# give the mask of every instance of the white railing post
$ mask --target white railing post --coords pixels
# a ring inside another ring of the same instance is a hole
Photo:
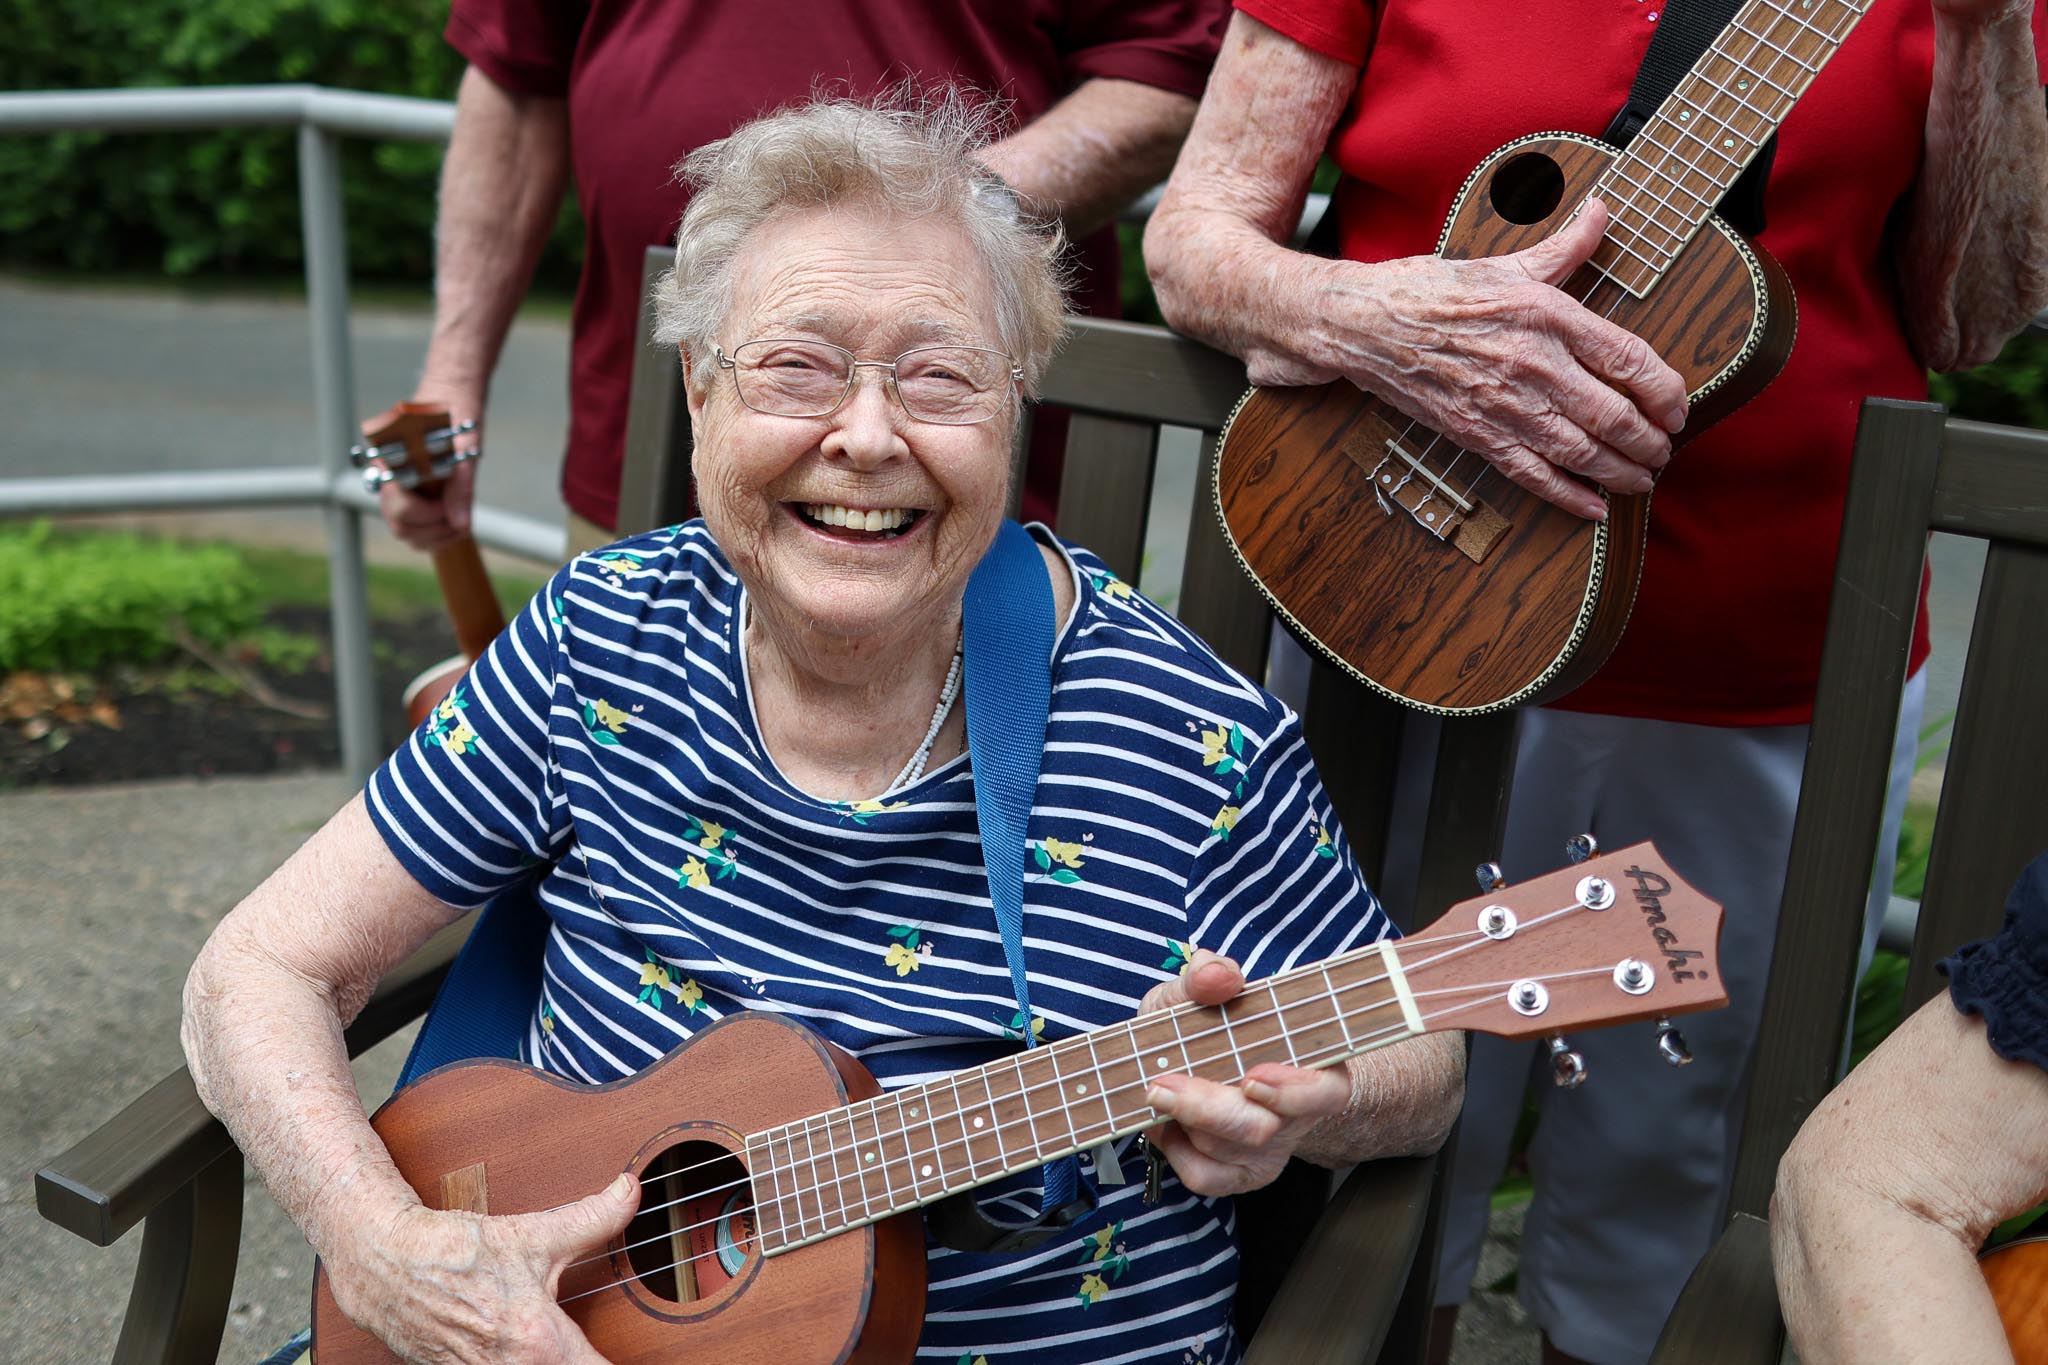
[[[317,468],[339,475],[347,471],[347,448],[356,438],[355,397],[348,318],[347,246],[337,135],[307,120],[298,127],[298,163],[315,392],[314,455]],[[383,757],[378,728],[362,538],[362,514],[354,507],[336,498],[324,510],[329,546],[332,648],[342,768],[352,778],[365,779]]]

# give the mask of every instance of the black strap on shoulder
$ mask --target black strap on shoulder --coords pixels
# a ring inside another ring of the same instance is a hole
[[[1625,148],[1734,17],[1744,0],[1667,0],[1627,101],[1603,135],[1606,141]],[[1774,133],[1723,198],[1717,211],[1741,232],[1754,235],[1765,227],[1764,192],[1777,145]]]

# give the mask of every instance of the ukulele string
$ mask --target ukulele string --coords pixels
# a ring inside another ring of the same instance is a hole
[[[643,1280],[649,1276],[680,1268],[721,1254],[716,1248],[683,1256],[665,1264],[617,1278],[556,1300],[560,1306],[615,1288],[631,1279]],[[918,1206],[918,1200],[898,1208],[892,1208],[850,1220],[829,1235],[877,1222],[896,1213]],[[1470,1008],[1484,1001],[1475,1000],[1456,1003],[1419,1016],[1425,1024],[1433,1023]],[[1547,982],[1587,975],[1603,975],[1612,970],[1605,966],[1541,975],[1522,979]],[[716,1220],[708,1220],[688,1228],[674,1230],[619,1248],[628,1250],[672,1239]],[[609,1251],[603,1255],[585,1258],[564,1267],[565,1271],[578,1266],[611,1259],[616,1253]],[[1345,1045],[1320,1050],[1320,1055],[1345,1055],[1349,1051]],[[1381,1029],[1370,1037],[1406,1030],[1406,1024]],[[1453,992],[1463,988],[1445,988],[1420,994],[1435,995]],[[1245,1078],[1240,1077],[1225,1084],[1237,1084]],[[1499,986],[1514,984],[1502,981]]]
[[[836,1169],[847,1148],[828,1145],[822,1154],[814,1152],[806,1161],[796,1161],[792,1142],[792,1159],[787,1166],[773,1164],[752,1172],[746,1177],[638,1210],[635,1216],[661,1211],[688,1202],[694,1198],[706,1198],[749,1187],[762,1178],[795,1172],[808,1164],[815,1173],[827,1157]],[[1353,1039],[1345,1022],[1374,1011],[1398,1005],[1398,999],[1376,1001],[1363,1007],[1334,1009],[1332,1017],[1346,1037],[1347,1042],[1312,1051],[1306,1058],[1298,1059],[1296,1065],[1313,1065],[1336,1054],[1355,1053],[1357,1041],[1371,1042],[1406,1030],[1406,1023],[1387,1026],[1366,1034],[1362,1039]],[[1449,943],[1458,945],[1407,964],[1403,970],[1410,974],[1494,941],[1476,930],[1451,934],[1397,940],[1410,950]],[[1288,1007],[1275,1007],[1177,1038],[1185,1057],[1188,1044],[1226,1034],[1227,1050],[1208,1057],[1188,1058],[1188,1070],[1195,1070],[1233,1055],[1241,1057],[1230,1034],[1232,1025],[1249,1024],[1276,1017]],[[1515,983],[1502,981],[1441,988],[1412,993],[1417,998],[1500,990]],[[726,1215],[715,1215],[685,1227],[664,1232],[626,1246],[627,1250],[657,1242],[713,1224]],[[1104,1104],[1106,1113],[1113,1113],[1108,1104],[1111,1096],[1149,1087],[1150,1081],[1142,1079],[1105,1088],[1093,1100]],[[1323,997],[1334,1002],[1345,993],[1365,988],[1388,980],[1390,974],[1383,973],[1334,988]],[[728,1158],[720,1157],[641,1180],[644,1186],[651,1186],[664,1180],[706,1168]],[[1535,917],[1520,927],[1520,931],[1531,930],[1550,920],[1584,907],[1575,902]],[[959,1139],[937,1141],[933,1155],[942,1157],[945,1150],[955,1145],[967,1147],[971,1156],[971,1140],[963,1125]],[[1001,1132],[1021,1126],[1032,1128],[1034,1120],[1028,1113],[1020,1119],[998,1121],[991,1134],[1000,1138]],[[1586,974],[1602,974],[1612,970],[1607,965],[1528,979],[1551,980]],[[1026,1086],[1015,1093],[1018,1098],[1028,1097],[1035,1091],[1062,1084],[1060,1077]],[[1333,964],[1356,959],[1377,949],[1378,944],[1373,944],[1329,960]],[[870,1101],[866,1117],[879,1121],[880,1106],[892,1097],[886,1094]],[[570,1267],[606,1259],[611,1252],[571,1262]],[[1483,1001],[1473,1000],[1456,1005],[1455,1009],[1467,1008]],[[843,1176],[829,1182],[836,1187],[844,1182]],[[823,1203],[819,1198],[820,1220],[824,1218]],[[855,1114],[848,1113],[849,1132]],[[800,1189],[789,1198],[797,1199],[803,1193]],[[884,1137],[878,1130],[874,1140],[878,1142]],[[819,1187],[812,1186],[812,1192],[815,1198]],[[807,1127],[810,1119],[800,1121]]]

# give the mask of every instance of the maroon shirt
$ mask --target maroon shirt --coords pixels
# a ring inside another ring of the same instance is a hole
[[[769,111],[820,91],[865,96],[903,78],[965,84],[1006,97],[1019,124],[1035,118],[1088,78],[1119,77],[1199,98],[1217,49],[1228,7],[1216,0],[985,0],[923,4],[894,0],[784,5],[768,0],[589,0],[454,0],[445,38],[475,67],[510,93],[568,98],[574,179],[586,222],[585,263],[573,313],[570,426],[563,480],[563,497],[573,511],[606,527],[615,526],[644,248],[671,242],[688,197],[671,170],[688,152]],[[1113,229],[1080,243],[1075,306],[1098,315],[1116,315],[1120,264]],[[1027,491],[1027,513],[1051,512]]]

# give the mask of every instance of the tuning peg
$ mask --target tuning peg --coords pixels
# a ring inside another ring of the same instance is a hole
[[[1560,1034],[1549,1039],[1554,1084],[1561,1088],[1574,1090],[1584,1083],[1588,1071],[1582,1055],[1569,1047]]]
[[[1693,1058],[1683,1034],[1673,1025],[1668,1017],[1661,1017],[1656,1020],[1656,1027],[1658,1031],[1657,1048],[1666,1062],[1675,1067],[1687,1065],[1692,1062]]]
[[[1565,851],[1568,861],[1573,864],[1583,863],[1599,854],[1599,844],[1595,837],[1589,832],[1572,836],[1565,841]]]
[[[1475,877],[1482,892],[1489,892],[1500,889],[1506,882],[1500,864],[1493,862],[1482,862],[1475,868]]]

